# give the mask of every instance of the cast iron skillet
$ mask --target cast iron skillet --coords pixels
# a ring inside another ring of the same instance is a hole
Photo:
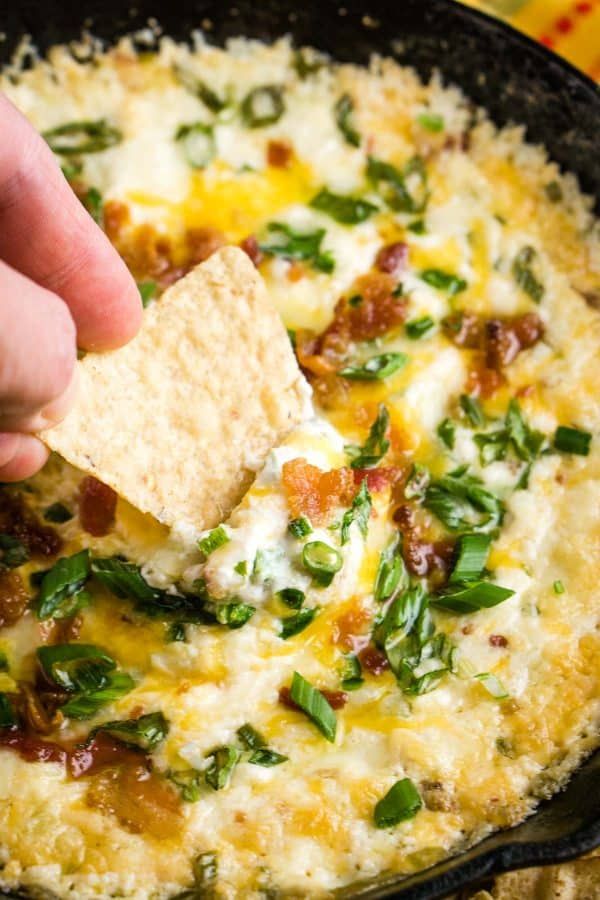
[[[567,63],[495,20],[446,0],[347,0],[341,5],[330,0],[198,0],[139,0],[130,11],[121,0],[20,0],[0,13],[0,32],[7,34],[0,46],[0,64],[9,60],[19,38],[28,32],[40,50],[79,38],[83,26],[108,42],[145,25],[150,17],[156,18],[166,33],[184,40],[193,28],[203,27],[211,39],[220,44],[229,37],[241,35],[269,40],[290,32],[298,45],[311,44],[340,60],[365,63],[373,52],[392,56],[415,67],[425,79],[438,67],[448,81],[456,82],[475,102],[484,106],[499,124],[509,121],[525,123],[529,140],[543,143],[560,166],[577,174],[584,189],[594,196],[600,210],[600,95],[596,86]],[[403,900],[435,900],[466,887],[482,886],[495,874],[515,868],[565,861],[600,845],[600,750],[579,769],[565,790],[540,806],[539,811],[520,826],[493,835],[469,851],[407,879],[384,877],[340,891],[339,897],[385,898],[394,896]],[[11,896],[41,900],[51,895],[30,889]]]

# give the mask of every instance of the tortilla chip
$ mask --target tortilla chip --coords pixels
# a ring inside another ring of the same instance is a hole
[[[185,521],[200,529],[213,527],[227,516],[242,497],[271,448],[304,416],[308,388],[298,367],[285,328],[270,301],[264,283],[245,253],[233,246],[218,251],[172,287],[145,311],[141,332],[125,347],[108,353],[86,355],[79,365],[79,391],[75,406],[62,423],[40,435],[47,445],[74,465],[112,487],[123,499],[167,525]]]

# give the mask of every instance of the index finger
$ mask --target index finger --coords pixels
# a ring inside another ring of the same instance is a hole
[[[134,336],[141,323],[142,308],[138,290],[125,265],[104,234],[78,200],[64,178],[48,146],[6,97],[0,94],[0,119],[3,137],[0,147],[0,258],[39,284],[58,294],[68,306],[76,325],[79,346],[86,349],[103,350],[123,345]]]

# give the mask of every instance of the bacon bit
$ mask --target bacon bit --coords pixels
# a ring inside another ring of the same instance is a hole
[[[471,623],[469,623],[463,626],[462,626],[461,630],[462,634],[467,635],[468,635],[472,634],[474,630],[474,625]]]
[[[407,302],[405,298],[392,296],[397,283],[392,276],[384,272],[371,272],[358,278],[353,287],[352,296],[359,296],[363,299],[355,305],[350,304],[348,299],[344,298],[337,303],[335,310],[334,321],[328,330],[345,328],[350,339],[358,341],[371,340],[384,334],[404,321],[407,313]]]
[[[457,805],[456,801],[440,781],[422,781],[420,787],[424,803],[427,809],[434,811],[442,811],[449,812],[457,809]]]
[[[224,246],[227,242],[224,233],[212,227],[196,227],[188,230],[185,235],[185,243],[187,252],[186,257],[186,268],[190,268],[206,260],[217,250]]]
[[[368,611],[363,607],[357,607],[348,611],[336,619],[333,624],[332,633],[332,642],[336,645],[355,652],[364,644],[371,617]]]
[[[483,340],[483,328],[481,319],[474,314],[464,312],[460,312],[451,315],[445,318],[442,323],[443,330],[446,336],[450,340],[458,346],[470,349],[477,349],[481,348]]]
[[[495,647],[504,648],[508,646],[508,640],[505,636],[497,634],[491,634],[488,639],[491,646]]]
[[[2,571],[0,574],[0,628],[14,625],[22,616],[27,608],[29,601],[29,596],[24,586],[21,576],[16,571]]]
[[[168,782],[161,776],[148,770],[144,764],[133,765],[129,764],[106,770],[94,778],[87,791],[86,800],[87,805],[100,810],[106,814],[113,814],[122,826],[132,833],[136,834],[144,832],[158,839],[167,839],[177,832],[181,826],[182,815],[180,799]]]
[[[125,229],[131,223],[130,209],[123,203],[116,200],[109,200],[104,204],[103,211],[103,223],[105,232],[110,240],[114,243]]]
[[[405,476],[405,470],[397,466],[389,466],[370,469],[354,469],[353,474],[355,485],[360,486],[364,480],[366,480],[369,491],[374,493],[383,491],[384,490],[400,481]]]
[[[321,689],[320,692],[325,698],[334,710],[340,709],[344,707],[348,700],[348,694],[342,691],[336,690]]]
[[[505,383],[505,378],[502,373],[494,369],[491,369],[482,364],[480,367],[471,369],[468,373],[465,388],[466,393],[478,397],[489,398]]]
[[[445,579],[449,571],[454,552],[454,541],[450,539],[439,541],[428,541],[423,539],[421,528],[417,523],[414,507],[408,504],[403,504],[395,510],[393,517],[403,535],[402,548],[402,556],[409,571],[413,574],[419,576],[425,576],[435,572],[441,580]]]
[[[348,467],[324,472],[301,457],[285,462],[282,468],[282,483],[292,518],[305,515],[316,524],[323,524],[336,506],[349,504],[354,497],[355,487],[352,472]]]
[[[534,312],[512,317],[498,317],[486,320],[473,314],[465,313],[458,313],[446,318],[443,324],[445,335],[458,346],[481,351],[485,358],[484,368],[498,372],[512,362],[521,351],[532,346],[543,336],[544,328],[541,319]],[[485,388],[489,392],[493,384],[489,383]],[[483,396],[489,395],[482,388]],[[480,383],[486,379],[479,378]]]
[[[348,699],[348,693],[341,691],[334,691],[326,689],[319,689],[321,693],[329,703],[333,709],[340,709],[345,705]],[[291,691],[288,686],[284,686],[279,689],[278,695],[280,703],[287,708],[297,711],[301,710],[291,697]]]
[[[28,730],[44,735],[49,734],[59,726],[63,720],[63,715],[56,709],[52,712],[46,708],[41,697],[31,685],[21,682],[19,686],[19,696],[17,704],[21,717],[25,722]]]
[[[23,759],[28,762],[51,762],[66,765],[68,757],[67,751],[57,743],[40,740],[16,728],[0,729],[0,746],[14,750]]]
[[[289,168],[292,160],[293,149],[288,142],[269,140],[267,148],[267,159],[268,165],[279,168]]]
[[[389,663],[385,654],[373,645],[371,644],[359,652],[358,657],[362,667],[374,675],[379,675],[389,668]]]
[[[406,268],[408,257],[408,245],[404,242],[396,242],[381,248],[377,254],[375,261],[375,266],[380,271],[394,276],[399,277]]]
[[[257,269],[264,258],[264,255],[261,250],[257,239],[255,235],[250,235],[240,242],[239,246],[249,257]]]
[[[78,501],[79,505],[79,517],[82,528],[88,533],[96,537],[102,537],[109,533],[115,522],[117,495],[115,491],[92,476],[86,476],[80,484]]]
[[[117,765],[128,765],[139,767],[142,763],[150,772],[151,763],[150,759],[144,755],[142,751],[131,748],[106,733],[100,732],[91,740],[82,745],[77,745],[69,752],[68,761],[68,769],[72,778],[77,779],[85,775],[91,775],[99,772],[108,767],[113,768]]]
[[[37,517],[26,505],[21,495],[11,493],[7,490],[0,489],[0,532],[11,535],[23,543],[32,556],[46,558],[56,555],[62,547],[62,541],[59,535],[52,527],[42,524]]]

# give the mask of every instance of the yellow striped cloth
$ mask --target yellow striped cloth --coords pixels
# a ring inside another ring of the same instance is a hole
[[[563,56],[600,83],[600,0],[462,0],[468,4],[504,19],[516,28],[521,30]]]

